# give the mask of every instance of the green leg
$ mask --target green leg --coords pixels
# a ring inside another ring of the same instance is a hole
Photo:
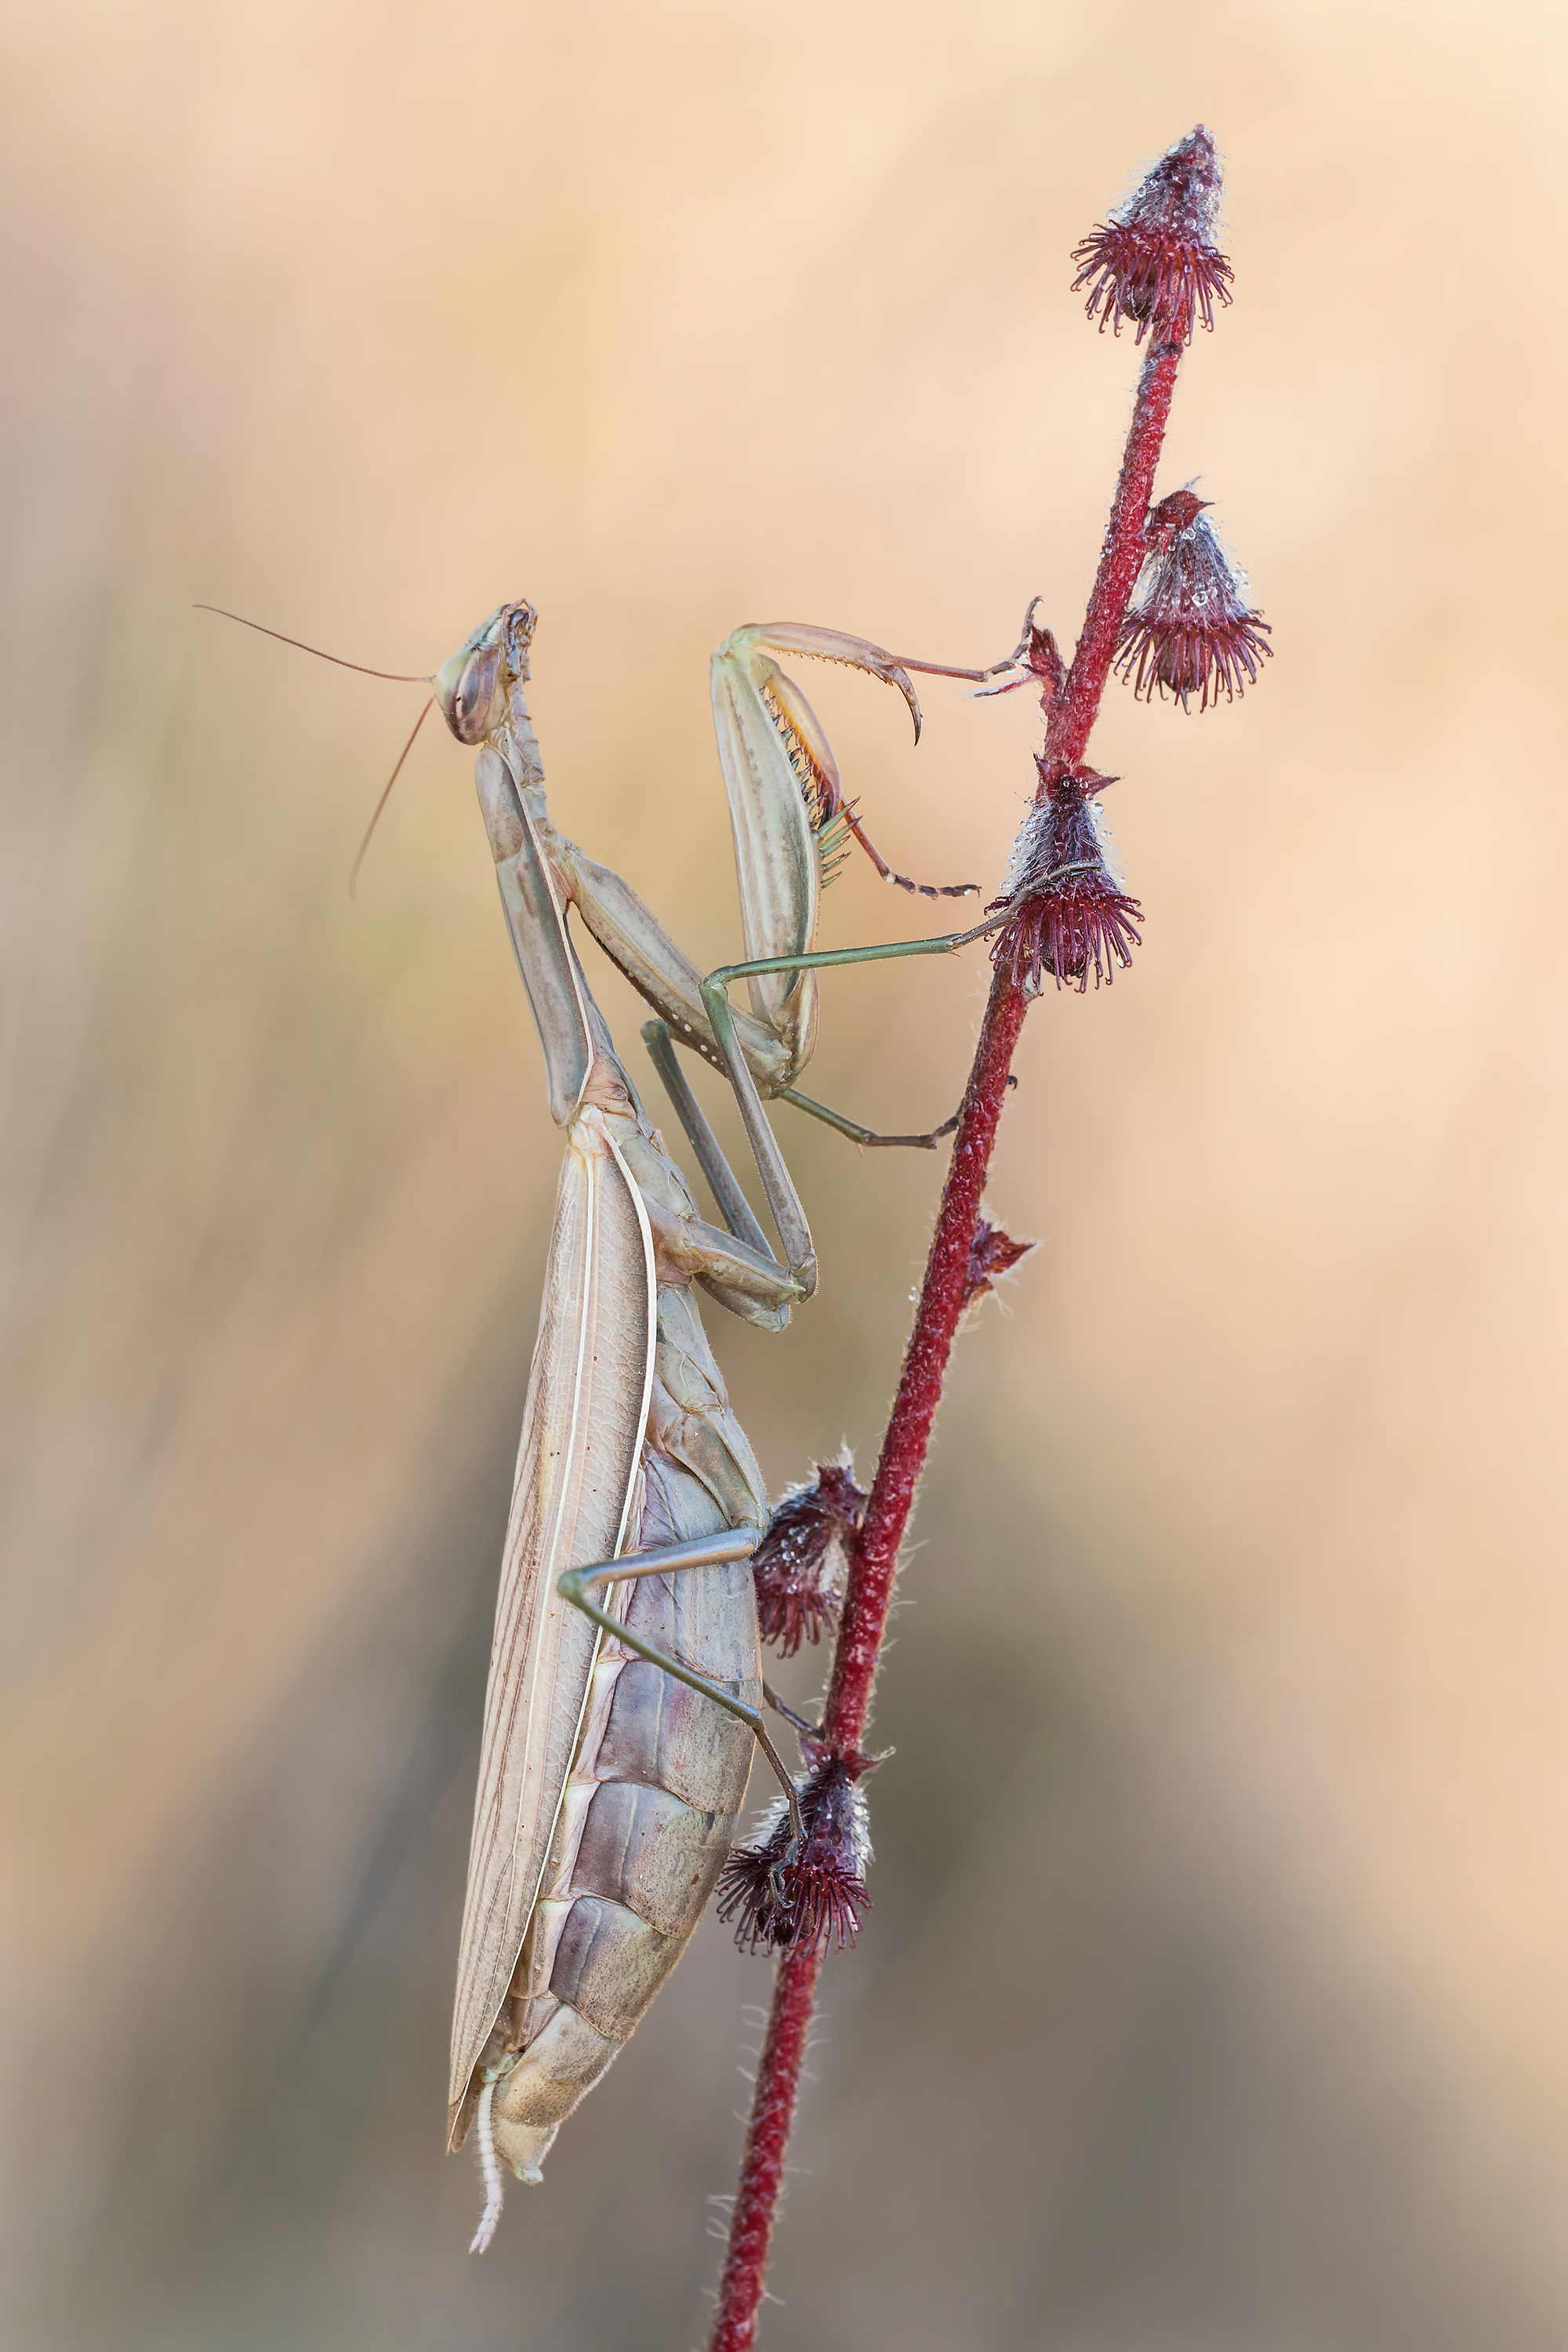
[[[729,1231],[767,1257],[773,1252],[679,1064],[672,1030],[663,1020],[646,1023],[640,1033]],[[956,1112],[933,1130],[918,1134],[889,1135],[873,1130],[790,1087],[773,1098],[785,1101],[828,1126],[863,1148],[900,1148],[933,1150],[955,1130],[960,1114]]]
[[[784,1089],[776,1099],[786,1101],[826,1124],[863,1148],[904,1148],[935,1150],[939,1142],[955,1130],[960,1114],[956,1113],[936,1129],[926,1133],[910,1135],[887,1135],[869,1129],[792,1087]]]
[[[764,1679],[762,1685],[765,1703],[775,1712],[781,1715],[805,1738],[814,1741],[821,1741],[824,1728],[820,1724],[814,1726],[780,1698]]]
[[[931,1150],[955,1131],[961,1113],[956,1112],[933,1130],[915,1135],[888,1135],[870,1129],[791,1087],[783,1089],[775,1099],[786,1101],[843,1134],[862,1148],[905,1148]],[[1016,1076],[1010,1074],[1007,1082],[1010,1088],[1017,1085]]]
[[[815,1257],[805,1212],[763,1109],[756,1084],[739,1044],[726,988],[733,981],[752,976],[951,952],[1001,928],[1009,918],[1004,911],[964,931],[929,939],[743,961],[720,968],[702,981],[701,992],[713,1034],[722,1054],[788,1265],[815,1281]],[[858,1139],[875,1140],[869,1130],[860,1130],[803,1097],[796,1101]]]
[[[748,1726],[777,1777],[788,1801],[793,1836],[797,1843],[804,1837],[804,1828],[795,1783],[771,1739],[760,1714],[713,1680],[687,1666],[643,1639],[586,1597],[589,1591],[632,1579],[749,1559],[762,1538],[762,1528],[748,1526],[655,1550],[626,1555],[616,1560],[568,1570],[558,1577],[556,1589],[562,1597],[622,1645],[708,1698]]]

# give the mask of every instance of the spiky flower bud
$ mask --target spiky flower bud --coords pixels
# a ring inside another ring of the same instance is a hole
[[[965,1308],[992,1291],[996,1278],[1011,1270],[1036,1244],[1032,1242],[1016,1242],[1002,1229],[983,1217],[978,1220],[971,1243],[963,1301]]]
[[[863,1875],[871,1857],[865,1799],[856,1784],[875,1760],[855,1753],[845,1759],[803,1740],[812,1769],[797,1788],[805,1834],[798,1851],[793,1853],[788,1809],[781,1797],[762,1820],[758,1844],[733,1849],[718,1883],[718,1916],[726,1922],[736,1920],[736,1943],[741,1948],[775,1950],[786,1947],[815,1949],[835,1940],[840,1949],[856,1940],[863,1912],[871,1906]]]
[[[1132,194],[1073,250],[1079,266],[1072,290],[1089,287],[1087,314],[1118,333],[1123,318],[1134,322],[1136,343],[1148,332],[1159,341],[1190,342],[1198,318],[1212,331],[1214,303],[1229,304],[1232,266],[1212,239],[1219,211],[1222,171],[1212,138],[1201,123],[1161,159]]]
[[[1130,965],[1132,948],[1141,942],[1142,908],[1121,889],[1106,856],[1109,838],[1095,794],[1115,780],[1081,767],[1052,776],[1043,758],[1037,761],[1045,792],[1032,803],[1015,845],[1005,890],[996,906],[1010,908],[1012,918],[997,937],[992,961],[1030,996],[1039,992],[1045,974],[1086,991],[1091,966],[1096,986],[1112,982],[1116,965]]]
[[[858,1534],[863,1522],[867,1498],[846,1464],[818,1466],[816,1481],[791,1488],[776,1507],[752,1559],[761,1638],[785,1657],[795,1654],[803,1639],[816,1645],[826,1625],[835,1622],[840,1601],[833,1571],[847,1538]]]
[[[1258,662],[1271,654],[1268,625],[1246,603],[1246,577],[1229,558],[1205,513],[1209,503],[1183,488],[1152,508],[1145,528],[1145,561],[1139,591],[1121,625],[1116,667],[1146,699],[1170,692],[1186,709],[1190,694],[1200,693],[1200,710],[1223,693],[1231,700],[1257,678]]]

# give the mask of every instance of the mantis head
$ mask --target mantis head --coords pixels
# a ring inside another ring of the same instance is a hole
[[[499,606],[437,674],[434,683],[437,699],[451,732],[462,743],[472,746],[484,742],[506,716],[512,688],[529,677],[529,649],[538,614],[525,600]]]

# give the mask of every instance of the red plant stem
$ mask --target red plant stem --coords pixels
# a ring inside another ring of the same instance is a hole
[[[1027,1003],[1013,980],[996,973],[966,1092],[910,1343],[847,1586],[824,1726],[824,1743],[842,1754],[857,1749],[868,1708],[900,1546],[940,1397],[951,1346],[963,1308],[971,1244],[1006,1085],[1009,1064]],[[779,1960],[719,2299],[710,2352],[748,2352],[752,2343],[822,1949],[786,1950]]]
[[[784,1951],[777,1961],[769,2021],[760,2063],[742,2171],[733,2212],[710,2352],[748,2352],[754,2343],[768,2252],[781,2191],[785,2157],[823,1952],[821,1945]]]
[[[928,1447],[952,1345],[964,1306],[971,1246],[1015,1048],[1027,1003],[1016,983],[999,972],[994,978],[976,1055],[967,1086],[911,1338],[846,1589],[824,1725],[826,1743],[841,1755],[858,1748],[868,1714],[889,1606],[898,1558]]]
[[[1142,563],[1144,525],[1182,352],[1180,344],[1155,343],[1149,351],[1142,371],[1121,472],[1083,628],[1067,679],[1049,717],[1044,755],[1059,774],[1082,761],[1115,653],[1122,623]]]
[[[824,1724],[824,1745],[843,1756],[858,1748],[868,1712],[900,1549],[963,1306],[971,1250],[1011,1062],[1028,1002],[1016,983],[999,971],[993,980],[913,1327],[861,1532],[852,1550]],[[776,1965],[770,2018],[759,2067],[710,2352],[752,2352],[823,1948],[784,1951]],[[1049,714],[1046,749],[1058,773],[1082,760],[1142,560],[1143,530],[1182,348],[1166,342],[1152,347],[1144,362],[1094,586],[1068,676]]]

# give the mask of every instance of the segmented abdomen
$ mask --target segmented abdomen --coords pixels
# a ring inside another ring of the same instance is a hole
[[[486,2062],[504,2048],[521,2048],[515,2065],[496,2083],[491,2122],[498,2155],[523,2179],[534,2178],[560,2124],[605,2072],[684,1950],[732,1844],[752,1759],[752,1740],[746,1725],[606,1637],[595,1667],[586,1712],[532,1921]],[[690,1420],[690,1446],[681,1441],[686,1414],[667,1389],[650,1416],[636,1548],[645,1549],[716,1531],[762,1512],[760,1484],[704,1345],[693,1350],[689,1301],[660,1294],[660,1335],[679,1334],[679,1370],[715,1390],[708,1412]],[[644,1579],[629,1586],[626,1622],[659,1648],[758,1705],[758,1636],[749,1561]],[[728,1475],[713,1463],[714,1432],[738,1439]],[[675,1456],[679,1451],[702,1462],[704,1476]],[[728,1487],[721,1507],[713,1486]]]

